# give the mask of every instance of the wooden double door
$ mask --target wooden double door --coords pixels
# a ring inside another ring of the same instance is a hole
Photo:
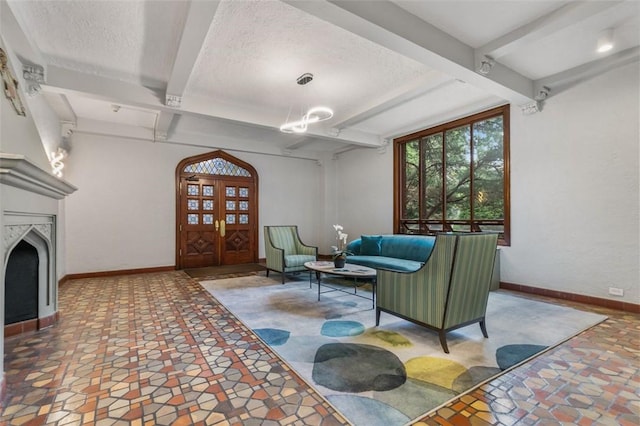
[[[177,268],[192,268],[258,262],[258,252],[257,175],[251,166],[232,156],[221,151],[215,152],[183,160],[177,168],[178,189],[177,206]]]

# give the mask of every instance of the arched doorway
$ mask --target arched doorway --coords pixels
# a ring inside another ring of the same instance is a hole
[[[176,264],[178,269],[258,262],[258,174],[251,165],[222,151],[218,151],[187,158],[180,162],[176,170]]]

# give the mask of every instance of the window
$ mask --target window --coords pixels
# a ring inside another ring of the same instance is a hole
[[[509,246],[509,104],[494,109],[395,139],[394,144],[395,201],[394,216],[394,228],[397,233],[433,235],[438,232],[475,232],[486,231],[499,232],[501,244]]]

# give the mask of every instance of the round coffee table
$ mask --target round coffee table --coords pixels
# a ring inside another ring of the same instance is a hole
[[[344,267],[340,268],[336,268],[333,262],[325,261],[304,262],[304,266],[311,271],[315,271],[318,284],[318,302],[320,299],[320,295],[327,292],[340,291],[368,299],[367,297],[357,294],[357,278],[363,278],[372,279],[372,295],[371,299],[373,308],[375,308],[376,278],[377,274],[376,270],[368,267],[359,265],[346,263]],[[325,285],[323,286],[332,290],[321,291],[321,274],[326,274],[344,277],[354,278],[354,285],[353,292],[330,286]],[[311,275],[310,277],[310,285],[311,283]]]

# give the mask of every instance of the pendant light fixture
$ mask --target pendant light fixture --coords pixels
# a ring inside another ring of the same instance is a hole
[[[302,114],[301,118],[296,120],[290,121],[291,112],[290,108],[286,121],[280,127],[280,131],[286,133],[303,133],[307,131],[309,124],[312,124],[332,118],[333,114],[333,110],[331,108],[324,106],[315,106],[310,108]],[[313,75],[310,73],[304,73],[295,80],[298,85],[305,86],[313,80]]]
[[[613,29],[609,28],[602,31],[598,37],[597,46],[597,53],[603,53],[608,51],[613,48]]]

